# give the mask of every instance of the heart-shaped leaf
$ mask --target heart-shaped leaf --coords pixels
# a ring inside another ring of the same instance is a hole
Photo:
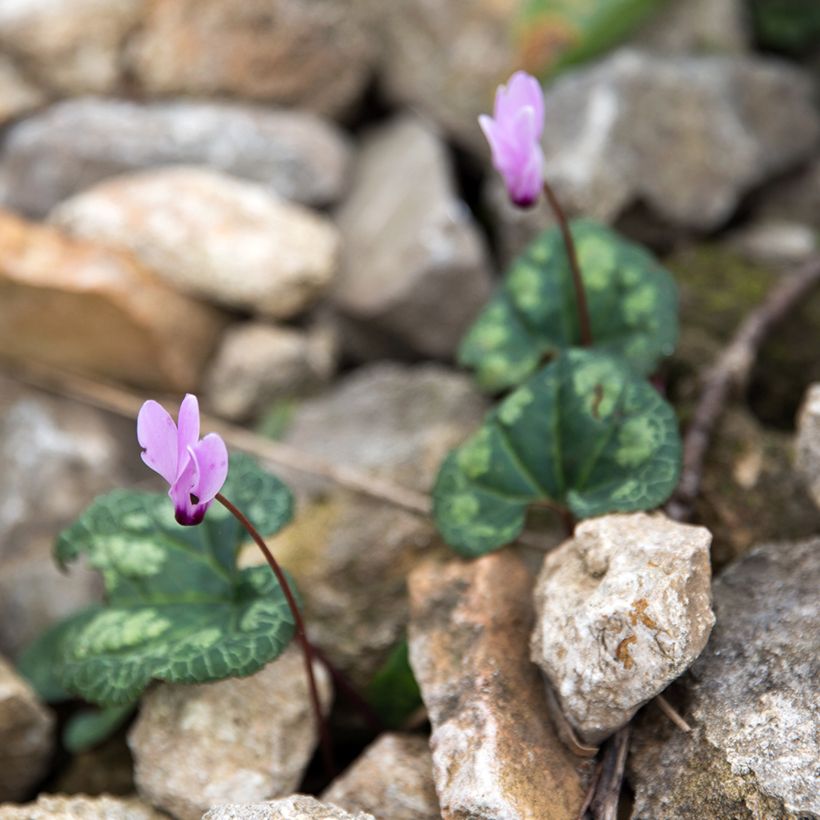
[[[537,373],[489,413],[479,431],[448,455],[441,467],[434,490],[434,518],[444,539],[460,553],[474,557],[513,541],[523,527],[528,506],[536,501],[553,502],[568,507],[579,519],[616,511],[654,509],[670,495],[677,482],[680,464],[680,440],[674,411],[648,382],[636,375],[622,360],[593,351],[570,349]]]
[[[282,652],[294,633],[294,624],[282,590],[267,566],[238,570],[236,562],[239,547],[247,536],[237,521],[217,503],[210,508],[203,523],[195,527],[180,527],[173,518],[173,506],[166,495],[118,490],[96,500],[74,525],[60,535],[56,554],[62,563],[84,554],[92,566],[103,572],[109,605],[85,610],[60,627],[55,664],[61,685],[92,702],[110,706],[135,700],[152,678],[185,684],[253,673]],[[244,511],[261,533],[270,535],[291,520],[292,496],[286,486],[243,456],[234,456],[223,493]]]
[[[512,264],[498,293],[479,315],[462,342],[459,352],[459,363],[475,369],[477,382],[487,390],[496,391],[516,386],[533,373],[545,359],[564,349],[580,345],[580,332],[571,270],[560,232],[555,228],[546,231]],[[673,351],[677,337],[677,295],[673,278],[648,252],[601,225],[588,220],[573,220],[571,227],[586,292],[595,349],[624,357],[640,375],[652,372],[660,359]]]

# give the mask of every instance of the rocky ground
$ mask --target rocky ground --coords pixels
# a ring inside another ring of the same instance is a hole
[[[820,817],[818,666],[820,543],[820,293],[815,289],[765,341],[744,391],[731,397],[710,448],[693,526],[676,523],[661,513],[604,516],[581,524],[567,540],[557,519],[541,520],[539,549],[516,546],[471,562],[453,557],[428,519],[291,468],[278,470],[298,496],[298,517],[269,544],[298,582],[312,639],[360,692],[405,642],[423,704],[391,731],[375,732],[317,663],[321,692],[343,773],[331,781],[321,772],[301,659],[294,647],[253,677],[196,686],[155,685],[135,714],[103,744],[69,755],[59,735],[78,703],[43,704],[14,667],[21,652],[45,627],[103,595],[98,574],[83,566],[63,575],[51,559],[55,536],[98,494],[117,487],[158,487],[140,461],[131,418],[31,385],[44,372],[108,382],[140,399],[196,391],[212,416],[421,494],[429,491],[443,456],[476,428],[489,403],[454,361],[457,344],[514,255],[553,219],[545,206],[517,212],[507,202],[475,123],[501,81],[527,57],[509,33],[516,0],[384,3],[377,0],[0,0],[0,526],[0,820],[23,818],[390,818],[576,818],[597,771],[594,753],[628,723],[632,734],[619,816],[644,819]],[[683,337],[658,376],[685,426],[699,397],[700,379],[743,319],[788,270],[820,254],[820,37],[777,41],[760,20],[767,0],[670,0],[656,18],[606,53],[564,72],[547,87],[544,145],[549,178],[570,213],[595,217],[652,248],[677,278]],[[662,692],[692,730],[677,727],[657,704]]]

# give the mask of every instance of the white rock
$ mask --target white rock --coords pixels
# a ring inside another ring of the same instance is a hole
[[[704,648],[715,620],[710,607],[710,532],[704,528],[676,523],[661,514],[614,514],[579,523],[574,537],[546,556],[537,584],[535,598],[537,615],[531,643],[532,657],[549,678],[567,718],[586,742],[595,745],[626,723],[640,707],[686,670]]]
[[[166,816],[155,811],[137,799],[113,797],[105,795],[91,797],[83,795],[41,795],[36,802],[18,806],[9,804],[0,806],[0,820],[163,820]]]
[[[147,801],[183,820],[197,820],[210,808],[223,803],[261,800],[291,794],[298,785],[317,742],[303,660],[299,648],[293,646],[258,673],[249,677],[193,686],[161,684],[143,698],[138,719],[127,738],[135,759],[135,779],[139,792]],[[315,670],[323,706],[328,710],[332,691],[326,671],[316,663]]]
[[[294,795],[287,798],[272,801],[220,806],[204,814],[201,820],[377,820],[373,815],[362,812],[349,813],[334,805],[319,801],[312,797],[300,795]]]
[[[811,495],[820,508],[820,383],[809,386],[798,417],[798,428],[795,448],[796,452],[796,464],[805,481]]]
[[[260,186],[204,169],[180,166],[126,175],[105,182],[61,204],[50,219],[76,235],[130,249],[143,263],[180,290],[232,307],[248,309],[279,318],[291,316],[306,307],[329,285],[336,269],[337,233],[330,221],[297,205],[280,201]]]

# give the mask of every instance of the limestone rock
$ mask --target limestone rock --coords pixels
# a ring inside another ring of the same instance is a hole
[[[307,307],[331,281],[336,268],[337,232],[327,219],[298,206],[280,201],[259,186],[212,171],[182,166],[135,173],[109,180],[63,203],[52,213],[52,220],[75,235],[131,250],[146,265],[179,290],[228,306],[248,309],[279,318],[289,317]]]
[[[478,229],[463,204],[456,198],[444,149],[435,132],[418,119],[406,117],[393,122],[366,140],[353,174],[352,189],[337,217],[343,237],[341,271],[333,293],[334,303],[351,325],[353,352],[363,358],[410,351],[436,357],[450,357],[473,318],[490,296],[491,282],[487,252]]]
[[[43,85],[63,93],[71,94],[111,92],[121,84],[120,50],[126,38],[139,24],[146,0],[15,0],[0,3],[0,48],[22,61]]]
[[[433,781],[431,756],[426,738],[418,736],[386,733],[371,744],[353,764],[325,790],[321,798],[352,812],[359,811],[368,812],[377,817],[388,817],[392,820],[437,820],[441,816]]]
[[[693,668],[685,690],[686,718],[695,728],[691,735],[668,729],[668,722],[649,723],[648,714],[633,738],[630,778],[635,790],[634,819],[686,820],[695,817],[765,818],[769,820],[789,820],[820,815],[817,763],[820,751],[816,729],[820,716],[815,687],[819,674],[816,643],[820,620],[817,591],[820,580],[820,538],[800,542],[768,544],[755,548],[717,577],[713,590],[717,622],[708,646]]]
[[[215,808],[203,815],[202,820],[377,820],[373,815],[361,812],[349,813],[336,806],[319,801],[312,797],[300,795],[294,795],[287,798],[265,802],[226,805]]]
[[[20,806],[8,804],[0,805],[0,820],[161,820],[166,816],[155,811],[137,799],[106,796],[92,797],[81,795],[41,795],[36,802]]]
[[[351,150],[341,132],[332,124],[312,114],[229,103],[186,101],[143,103],[90,97],[61,102],[13,126],[5,137],[0,162],[0,198],[9,208],[40,218],[65,199],[113,175],[164,165],[188,164],[205,166],[256,182],[287,199],[310,205],[325,205],[338,199],[345,185]],[[0,62],[0,122],[9,96],[2,94],[4,73]]]
[[[573,538],[546,556],[535,592],[537,617],[532,636],[532,659],[542,668],[553,687],[563,711],[582,739],[594,746],[629,721],[639,708],[685,671],[703,650],[714,622],[710,604],[709,532],[704,528],[677,523],[660,514],[633,513],[609,515],[579,523]]]
[[[52,714],[42,706],[29,686],[4,659],[0,656],[0,801],[20,799],[44,775],[53,751],[53,739],[54,720]]]
[[[545,173],[567,210],[611,223],[632,206],[641,203],[658,219],[677,228],[706,231],[722,226],[731,216],[745,193],[810,156],[820,132],[820,123],[808,78],[793,68],[772,60],[723,56],[669,57],[621,49],[603,61],[561,77],[547,90],[545,106],[551,114],[543,139],[546,160]],[[518,213],[502,204],[497,213],[503,232],[514,237],[504,243],[515,252],[549,222],[549,208],[542,202],[536,210]],[[493,176],[490,183],[497,188],[499,181]]]
[[[417,568],[409,577],[411,616],[409,631],[410,658],[433,728],[431,739],[434,777],[443,817],[463,820],[577,818],[584,792],[575,760],[556,737],[547,717],[546,697],[537,670],[527,658],[526,641],[532,622],[531,596],[532,578],[523,563],[512,552],[500,552],[472,561],[430,562]]]
[[[425,556],[442,547],[431,521],[342,490],[326,482],[307,479],[303,474],[282,470],[278,472],[300,495],[300,513],[294,522],[270,542],[278,558],[295,576],[305,601],[306,619],[312,638],[357,685],[364,686],[405,632],[408,615],[406,582],[407,572]],[[407,366],[386,363],[359,368],[325,393],[298,405],[282,439],[287,443],[337,465],[352,467],[417,491],[429,491],[443,457],[479,424],[487,404],[466,376],[435,365]],[[261,560],[256,549],[247,554],[253,563]]]
[[[302,656],[299,649],[293,644],[280,657],[252,676],[192,686],[162,684],[151,690],[142,700],[140,714],[128,737],[135,762],[135,778],[140,794],[151,803],[182,820],[198,820],[206,810],[221,803],[262,800],[290,794],[298,786],[317,741]],[[317,663],[314,668],[324,708],[329,709],[331,689],[327,672]]]
[[[796,463],[816,504],[820,507],[820,383],[809,386],[798,420],[798,429],[796,443]]]
[[[4,124],[9,120],[13,119],[37,107],[46,101],[44,92],[25,78],[9,58],[0,53],[0,124]]]
[[[273,401],[290,397],[325,383],[331,378],[335,370],[337,357],[337,336],[329,326],[318,325],[304,331],[258,322],[246,322],[232,327],[225,334],[206,375],[204,392],[206,403],[218,414],[229,419],[238,420],[257,415]]]
[[[145,388],[177,391],[194,388],[200,371],[224,323],[221,313],[169,289],[131,256],[92,242],[74,239],[52,228],[25,222],[0,209],[0,349],[11,360],[36,361],[89,374],[123,380]]]
[[[134,39],[130,63],[137,80],[149,95],[183,94],[239,97],[307,108],[325,113],[341,113],[357,100],[369,77],[374,42],[355,3],[332,0],[244,0],[239,6],[232,0],[155,0],[150,4],[143,29]]]

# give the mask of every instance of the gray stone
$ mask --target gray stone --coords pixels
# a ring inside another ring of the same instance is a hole
[[[341,268],[332,299],[351,327],[346,337],[354,352],[364,359],[409,351],[437,357],[451,357],[463,333],[490,295],[491,282],[487,252],[480,234],[464,204],[456,198],[445,151],[434,130],[417,119],[404,116],[366,139],[354,171],[351,192],[337,216],[343,238]]]
[[[373,815],[360,812],[352,814],[336,806],[319,801],[312,797],[300,795],[294,795],[287,798],[266,802],[226,805],[215,808],[203,815],[202,820],[377,820]]]
[[[685,717],[695,728],[687,735],[647,715],[634,739],[629,775],[635,790],[634,818],[681,820],[697,817],[765,818],[769,820],[788,820],[820,816],[820,777],[817,770],[820,748],[816,729],[820,718],[815,686],[819,676],[816,641],[820,623],[817,589],[820,582],[820,538],[800,542],[771,544],[756,547],[720,575],[713,585],[717,623],[706,650],[693,667],[684,692]]]
[[[762,219],[784,220],[792,222],[807,223],[820,232],[820,155],[816,154],[811,161],[794,172],[766,186],[755,203],[755,215]]]
[[[714,619],[710,606],[710,533],[704,528],[677,523],[660,514],[633,513],[609,515],[581,522],[576,528],[574,537],[545,557],[535,593],[536,625],[532,635],[532,660],[542,668],[553,687],[565,715],[585,742],[596,745],[629,721],[638,709],[687,669],[705,647]]]
[[[0,348],[7,360],[44,363],[58,368],[130,383],[145,388],[173,391],[195,389],[199,373],[225,324],[224,314],[198,301],[179,294],[138,263],[132,255],[95,242],[77,240],[56,229],[21,220],[0,209]]]
[[[357,100],[369,78],[374,44],[364,17],[358,10],[361,3],[343,0],[244,0],[240,5],[232,0],[155,0],[149,5],[144,25],[131,44],[129,64],[137,80],[149,95],[190,94],[201,96],[227,96],[266,101],[335,114],[345,111]]]
[[[32,110],[45,102],[45,93],[25,77],[7,56],[0,54],[0,125]]]
[[[728,239],[729,245],[750,262],[765,265],[782,267],[799,264],[806,261],[820,249],[820,237],[812,226],[799,222],[776,220],[761,220],[753,223],[733,233]]]
[[[135,760],[135,780],[140,794],[152,804],[182,820],[198,820],[205,811],[221,803],[253,801],[288,795],[298,786],[318,740],[312,713],[301,651],[293,644],[280,657],[252,676],[192,686],[162,684],[151,690],[142,700],[139,716],[127,738]],[[323,707],[329,711],[332,690],[325,669],[317,663],[314,667]]]
[[[248,322],[232,326],[225,334],[205,377],[204,397],[207,404],[216,413],[231,420],[241,420],[257,415],[276,400],[293,397],[329,381],[336,369],[338,340],[336,334],[328,324],[316,325],[305,331],[258,322]]]
[[[53,716],[38,700],[29,686],[4,659],[0,656],[0,801],[15,800],[24,797],[32,786],[44,775],[53,752],[53,739],[54,721]]]
[[[127,249],[176,289],[228,306],[249,309],[278,318],[286,318],[306,308],[329,285],[336,269],[337,231],[327,219],[298,205],[283,202],[261,187],[214,171],[191,167],[175,166],[153,171],[138,172],[109,180],[63,203],[52,214],[52,221],[75,235]]]
[[[532,577],[521,560],[511,551],[490,554],[474,561],[427,562],[409,575],[411,618],[408,633],[411,663],[432,725],[431,745],[434,777],[443,817],[461,820],[528,820],[578,818],[585,789],[578,771],[578,762],[562,744],[549,722],[545,692],[538,673],[527,657],[527,636],[532,624]]]
[[[799,414],[797,435],[795,444],[796,456],[796,464],[815,503],[820,507],[820,383],[809,386]]]
[[[424,557],[442,547],[431,520],[343,490],[325,481],[312,480],[294,471],[279,470],[279,474],[299,492],[299,514],[293,523],[269,542],[280,561],[294,574],[305,601],[306,621],[312,638],[357,685],[365,685],[396,643],[404,638],[408,614],[406,573]],[[360,368],[329,391],[298,406],[284,435],[284,442],[341,467],[349,467],[417,491],[428,492],[446,452],[463,440],[482,418],[487,405],[468,377],[435,365],[411,366],[380,364]],[[246,553],[251,563],[263,560],[255,548]]]
[[[352,765],[325,790],[321,798],[350,812],[359,811],[368,812],[378,817],[388,817],[392,820],[436,820],[441,817],[432,776],[432,759],[426,737],[386,733],[372,743]]]
[[[144,103],[91,97],[61,102],[13,126],[5,137],[0,158],[0,200],[8,207],[34,217],[42,217],[63,200],[113,175],[162,165],[187,164],[207,166],[258,183],[289,200],[311,205],[326,205],[337,200],[343,191],[350,158],[350,147],[341,132],[327,121],[309,113],[217,102],[183,101]],[[13,104],[2,91],[4,74],[0,62],[0,122],[3,118],[3,107]]]
[[[92,797],[81,795],[41,795],[36,802],[20,806],[8,804],[0,805],[0,820],[161,820],[167,816],[157,812],[147,805],[136,799],[110,796],[105,795]]]
[[[0,4],[0,47],[24,63],[34,77],[44,86],[66,94],[113,92],[121,83],[120,50],[127,37],[140,24],[146,0],[10,0]]]
[[[611,223],[633,205],[644,204],[659,219],[678,228],[708,231],[725,224],[746,192],[809,157],[820,133],[820,123],[809,79],[796,69],[772,60],[721,56],[667,57],[622,49],[601,62],[559,78],[547,91],[545,104],[548,116],[543,139],[546,160],[545,173],[567,210]],[[544,201],[535,210],[523,212],[502,205],[496,213],[505,237],[505,247],[515,252],[549,222],[549,211]],[[498,195],[487,194],[491,202],[502,201]],[[494,176],[490,185],[499,186]]]

